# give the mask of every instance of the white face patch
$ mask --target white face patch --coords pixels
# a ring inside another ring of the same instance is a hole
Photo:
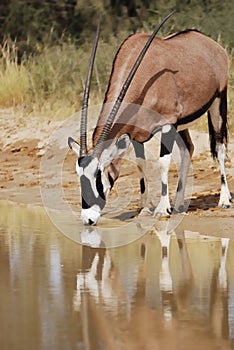
[[[95,204],[91,207],[87,209],[82,209],[81,214],[81,218],[84,225],[97,224],[97,223],[99,219],[101,214],[101,210],[99,206]]]

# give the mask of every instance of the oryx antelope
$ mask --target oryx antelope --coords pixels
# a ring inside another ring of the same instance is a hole
[[[88,153],[86,140],[87,128],[87,112],[90,82],[99,33],[99,24],[91,56],[84,95],[80,129],[80,145],[69,136],[68,143],[70,147],[77,155],[76,171],[80,178],[82,201],[81,217],[84,224],[96,224],[105,205],[109,193],[119,174],[120,160],[132,141],[139,167],[144,163],[144,143],[153,137],[158,130],[162,131],[160,156],[161,182],[162,189],[160,201],[154,212],[155,216],[170,215],[171,211],[168,190],[168,174],[174,140],[178,145],[182,159],[177,191],[173,207],[174,211],[183,211],[185,185],[189,164],[193,151],[193,145],[187,128],[191,123],[197,121],[207,110],[212,155],[218,159],[221,173],[221,189],[219,207],[230,208],[230,194],[227,184],[224,164],[227,139],[227,89],[229,64],[227,54],[221,46],[210,38],[195,30],[188,30],[174,34],[163,39],[154,37],[163,24],[172,14],[170,14],[160,23],[151,36],[143,33],[134,34],[125,40],[120,47],[115,57],[109,82],[102,108],[93,136],[93,147]],[[142,168],[142,177],[140,181],[140,188],[143,200],[145,192],[145,182]]]

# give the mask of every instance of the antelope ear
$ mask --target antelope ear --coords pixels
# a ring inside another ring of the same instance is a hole
[[[126,152],[129,147],[131,142],[129,137],[127,134],[123,134],[125,135],[120,136],[114,145],[110,146],[108,149],[104,149],[100,157],[100,163],[102,167],[105,167],[111,163],[115,158],[119,157],[125,152]]]
[[[77,155],[79,158],[80,151],[80,147],[78,143],[71,137],[69,137],[68,140],[68,145]]]

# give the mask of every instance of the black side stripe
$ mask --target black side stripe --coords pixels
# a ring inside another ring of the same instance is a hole
[[[220,94],[218,90],[216,90],[216,91],[212,98],[204,105],[197,111],[196,112],[189,115],[183,118],[178,120],[177,123],[178,126],[190,123],[194,121],[203,115],[210,107],[215,99],[216,98],[220,96]]]

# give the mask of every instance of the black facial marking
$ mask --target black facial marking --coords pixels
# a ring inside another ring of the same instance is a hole
[[[142,195],[145,191],[145,183],[144,178],[141,178],[140,181],[140,187],[141,193]]]
[[[97,189],[99,194],[97,198],[93,192],[90,181],[88,178],[83,175],[80,177],[82,196],[82,209],[88,209],[94,205],[96,204],[97,205],[102,209],[104,208],[105,204],[105,199],[104,197],[102,183],[101,185],[99,184],[97,185]]]
[[[162,183],[162,196],[166,196],[167,194],[167,184]]]

